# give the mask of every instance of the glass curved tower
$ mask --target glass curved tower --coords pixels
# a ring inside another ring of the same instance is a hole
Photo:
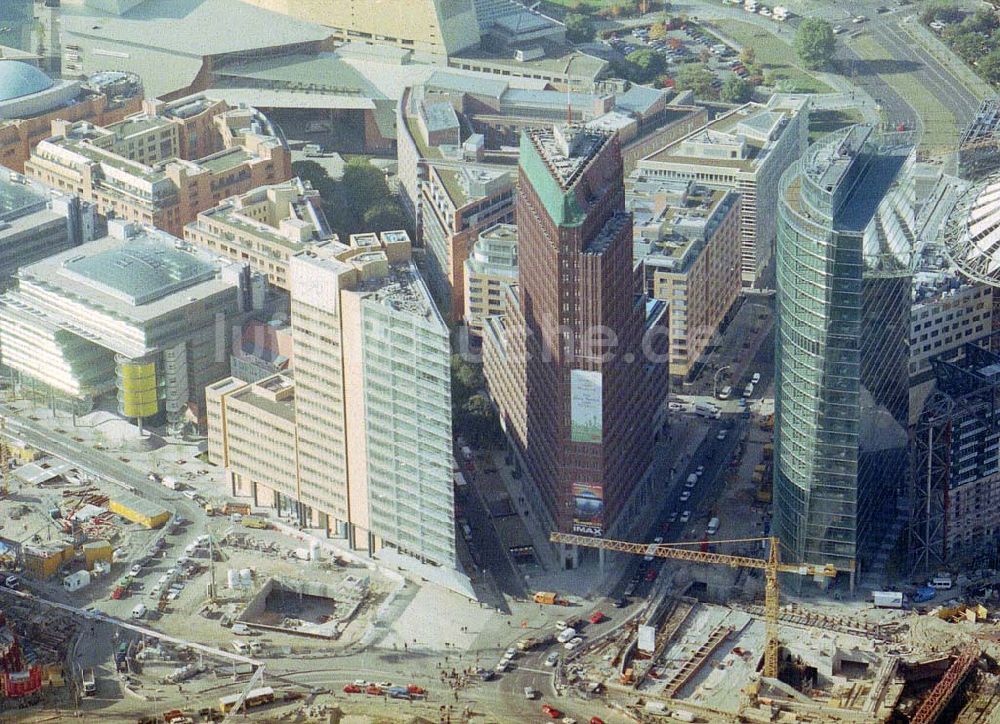
[[[911,278],[906,241],[885,233],[875,214],[910,148],[886,145],[868,126],[855,126],[826,136],[785,172],[780,183],[776,259],[778,320],[776,339],[776,460],[774,486],[774,527],[788,559],[833,565],[851,576],[871,543],[878,518],[892,514],[895,492],[904,481],[906,453],[907,351]]]

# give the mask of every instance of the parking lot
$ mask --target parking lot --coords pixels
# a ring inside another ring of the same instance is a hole
[[[696,64],[711,71],[715,75],[712,86],[718,92],[727,77],[736,76],[747,79],[750,73],[738,56],[735,50],[710,33],[694,23],[687,23],[682,27],[668,30],[663,37],[651,38],[649,28],[645,27],[633,29],[629,32],[623,31],[610,36],[602,41],[620,54],[623,59],[634,51],[645,48],[651,49],[662,55],[668,67],[667,75],[673,78],[685,64]]]

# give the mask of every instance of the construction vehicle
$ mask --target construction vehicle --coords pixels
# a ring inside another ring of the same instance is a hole
[[[251,516],[242,518],[241,522],[244,527],[255,529],[261,529],[263,530],[270,529],[271,526],[269,522],[263,518]]]
[[[227,515],[238,514],[246,516],[251,514],[251,505],[247,503],[226,502],[222,508],[222,514]]]
[[[535,603],[547,605],[568,605],[564,599],[559,598],[558,594],[551,592],[539,591],[532,596]]]
[[[768,542],[768,557],[764,559],[689,549],[683,546],[703,546],[701,541],[660,544],[637,543],[597,538],[554,531],[550,536],[550,542],[595,548],[644,556],[653,555],[658,557],[700,563],[727,565],[731,567],[763,570],[765,577],[765,614],[766,636],[763,676],[777,679],[779,664],[778,617],[780,612],[778,573],[790,573],[806,576],[821,576],[833,578],[839,573],[833,565],[787,564],[780,561],[780,543],[777,537],[739,539],[715,542],[719,545]]]

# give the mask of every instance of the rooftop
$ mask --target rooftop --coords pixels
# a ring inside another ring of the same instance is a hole
[[[294,385],[293,372],[285,371],[279,374],[256,382],[234,392],[231,396],[266,412],[290,422],[294,422],[295,418]]]
[[[727,190],[699,186],[686,182],[679,189],[676,182],[660,184],[654,181],[637,187],[631,183],[626,202],[635,215],[634,258],[670,272],[685,273],[700,254],[722,220],[736,203],[737,195]]]
[[[564,125],[538,130],[530,131],[525,134],[545,164],[550,174],[564,190],[572,186],[591,159],[595,157],[612,136],[603,132],[573,125]]]
[[[62,265],[62,274],[82,282],[101,292],[114,296],[133,305],[144,304],[215,277],[216,268],[198,257],[169,245],[160,239],[145,237],[130,241],[118,247],[89,255],[81,254],[65,260]]]
[[[453,107],[450,103],[444,101],[432,103],[424,101],[421,105],[421,113],[429,132],[459,128],[459,123],[457,115]]]
[[[0,102],[6,101],[38,93],[48,89],[54,85],[54,81],[39,68],[24,62],[13,60],[0,60]]]
[[[322,26],[298,20],[286,15],[265,10],[237,0],[157,0],[142,3],[120,16],[101,12],[82,5],[63,3],[61,20],[64,31],[110,42],[166,49],[178,54],[209,56],[328,39],[331,32]],[[233,27],[239,27],[239,32],[231,32]]]
[[[711,166],[747,171],[752,170],[765,161],[770,151],[783,132],[788,120],[799,112],[804,104],[775,95],[768,104],[748,103],[721,116],[684,137],[671,143],[643,159],[640,163],[672,163]],[[708,148],[714,145],[721,149],[725,146],[740,149],[735,153],[712,153]],[[702,146],[702,153],[697,150],[697,146]]]
[[[433,300],[416,267],[411,261],[405,264],[391,265],[388,276],[366,282],[357,289],[365,299],[387,307],[396,312],[403,312],[422,317],[429,321],[434,320],[441,321]]]
[[[0,221],[8,222],[47,207],[48,196],[40,189],[30,184],[20,175],[10,171],[9,175],[0,173]]]
[[[545,56],[537,59],[520,61],[516,60],[513,48],[501,55],[476,49],[467,49],[451,56],[449,60],[450,65],[459,66],[467,64],[509,68],[515,67],[526,74],[530,74],[533,69],[562,77],[596,80],[609,65],[605,60],[576,50],[569,46],[560,45],[545,41],[537,43],[545,50]]]

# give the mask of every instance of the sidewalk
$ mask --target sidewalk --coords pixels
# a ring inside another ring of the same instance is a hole
[[[525,475],[518,480],[512,478],[510,467],[505,464],[504,453],[498,452],[493,458],[516,511],[532,542],[540,569],[530,575],[527,585],[531,591],[554,590],[586,598],[608,594],[618,583],[625,568],[615,565],[613,556],[606,557],[604,572],[600,570],[594,558],[584,559],[578,568],[571,570],[562,569],[555,549],[549,541],[547,532],[540,527],[541,517],[531,509],[531,496],[525,494],[524,487],[529,484]],[[667,439],[659,444],[651,472],[655,480],[663,480],[663,495],[657,499],[661,507],[669,500],[673,487],[681,482],[687,465],[705,438],[707,429],[703,421],[688,415],[673,415]],[[630,537],[642,539],[647,531],[630,531]]]

